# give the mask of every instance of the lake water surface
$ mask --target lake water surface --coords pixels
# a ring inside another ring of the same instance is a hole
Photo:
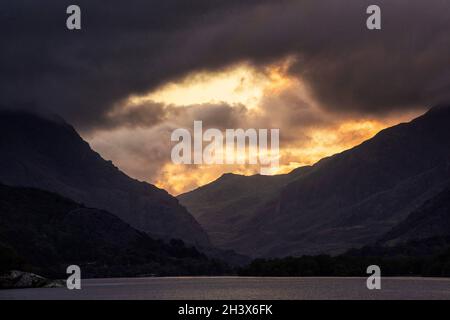
[[[450,279],[446,278],[382,278],[382,290],[368,290],[366,286],[366,278],[266,278],[244,277],[166,277],[164,278],[132,278],[90,279],[82,280],[82,290],[69,290],[65,288],[49,288],[0,290],[0,299],[136,299],[140,300],[144,299],[159,300],[163,299],[178,300],[190,299],[199,300],[234,299],[245,300],[250,299],[268,300],[275,299],[292,300],[315,299],[450,299]]]

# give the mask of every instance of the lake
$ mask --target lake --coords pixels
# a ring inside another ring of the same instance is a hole
[[[63,299],[124,299],[177,300],[192,299],[196,300],[211,299],[268,300],[275,299],[291,300],[326,299],[450,299],[450,278],[382,278],[382,290],[367,290],[366,285],[366,278],[324,278],[316,277],[306,278],[302,277],[288,278],[225,277],[165,277],[161,278],[123,278],[101,279],[88,279],[82,280],[82,290],[69,290],[65,288],[47,288],[0,290],[0,299]]]

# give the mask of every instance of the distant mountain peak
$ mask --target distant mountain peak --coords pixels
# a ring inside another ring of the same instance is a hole
[[[450,152],[450,106],[440,104],[414,120],[385,129],[372,138],[350,149],[323,159],[311,166],[297,169],[286,175],[257,177],[242,177],[237,182],[232,179],[219,179],[212,183],[179,197],[180,201],[189,209],[209,233],[213,242],[223,249],[233,249],[241,253],[253,256],[280,256],[325,253],[340,253],[352,247],[358,247],[375,241],[415,210],[426,200],[432,197],[441,190],[441,186],[450,180],[449,168]]]

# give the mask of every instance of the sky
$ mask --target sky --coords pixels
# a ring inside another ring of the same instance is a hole
[[[194,120],[202,120],[205,128],[269,128],[280,128],[280,166],[272,173],[285,173],[299,166],[312,164],[322,158],[354,146],[371,137],[382,129],[413,118],[435,104],[447,103],[450,97],[450,18],[450,2],[445,0],[415,0],[375,1],[381,7],[382,30],[366,29],[366,8],[375,2],[363,0],[309,0],[226,0],[107,1],[76,1],[82,12],[82,30],[70,31],[65,27],[66,9],[73,1],[6,0],[0,6],[0,107],[60,115],[75,127],[93,148],[132,177],[150,182],[177,195],[209,182],[226,172],[253,174],[260,172],[256,165],[176,165],[172,163],[170,133],[177,128],[192,129]]]

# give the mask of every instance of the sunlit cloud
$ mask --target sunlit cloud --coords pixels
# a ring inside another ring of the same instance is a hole
[[[302,79],[289,75],[289,67],[295,62],[295,58],[289,57],[267,66],[258,68],[244,63],[216,72],[199,72],[162,86],[156,90],[140,96],[133,96],[122,102],[109,114],[111,122],[123,124],[116,128],[99,130],[87,137],[93,148],[109,159],[128,174],[138,179],[147,181],[165,189],[175,195],[191,190],[208,183],[229,172],[246,175],[259,174],[261,168],[259,164],[248,164],[249,152],[233,153],[233,157],[246,163],[231,165],[176,165],[171,162],[170,153],[174,144],[170,140],[170,135],[173,130],[179,128],[192,129],[194,120],[202,120],[205,127],[215,127],[221,129],[280,128],[280,149],[279,166],[269,169],[270,174],[278,174],[287,173],[300,166],[311,165],[323,158],[348,149],[372,137],[382,129],[413,118],[420,112],[399,113],[376,117],[358,114],[334,113],[321,106],[313,97]]]
[[[265,88],[272,85],[275,80],[270,75],[259,71],[247,64],[239,64],[218,72],[200,72],[191,74],[176,82],[171,82],[164,85],[149,94],[141,96],[131,96],[129,102],[132,104],[141,104],[149,101],[177,106],[182,106],[198,104],[227,102],[229,104],[244,104],[249,108],[256,107],[264,92]]]

